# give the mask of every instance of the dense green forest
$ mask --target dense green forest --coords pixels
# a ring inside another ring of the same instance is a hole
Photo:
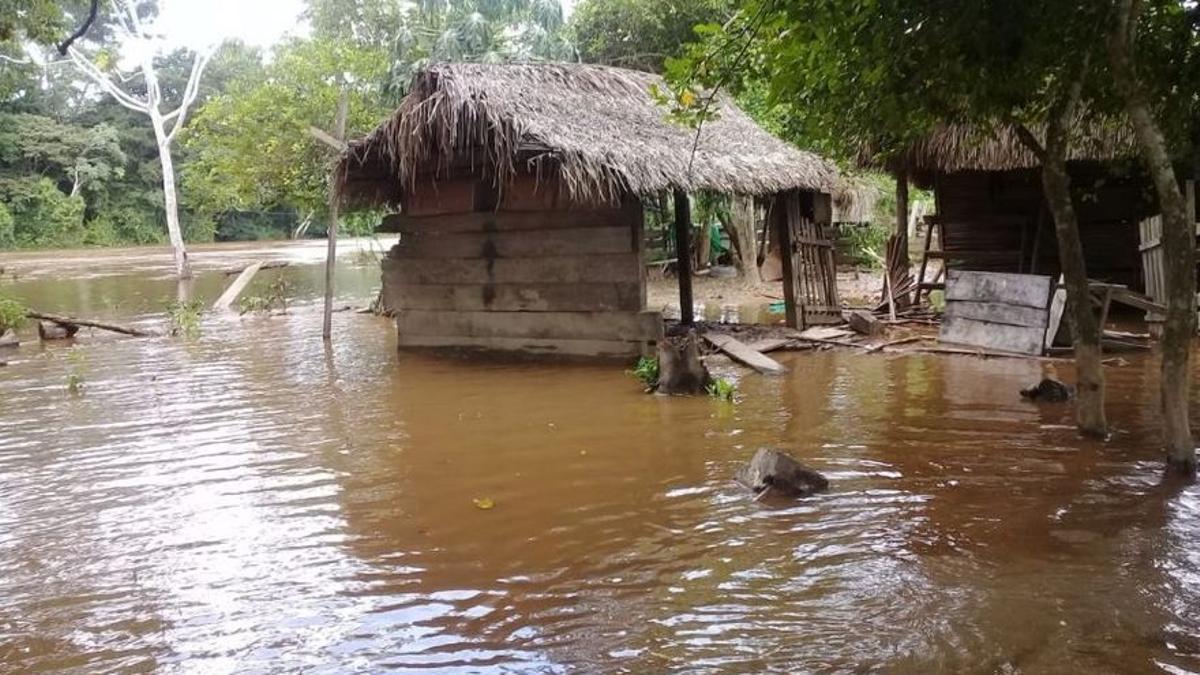
[[[266,51],[229,40],[202,57],[207,59],[185,121],[169,148],[178,189],[179,221],[184,238],[193,242],[320,235],[325,231],[329,151],[310,136],[309,127],[330,128],[341,90],[349,94],[348,136],[363,135],[390,112],[402,96],[414,70],[429,62],[463,60],[490,62],[581,61],[660,71],[697,36],[693,26],[722,23],[732,16],[734,6],[724,0],[584,0],[567,20],[558,0],[425,0],[416,4],[394,0],[307,0],[303,27]],[[168,237],[158,143],[148,116],[127,106],[95,79],[104,75],[136,98],[148,97],[146,75],[128,55],[132,41],[120,20],[120,2],[101,2],[99,19],[72,48],[80,58],[67,58],[55,49],[86,17],[88,3],[45,0],[2,0],[0,26],[0,249],[159,243]],[[155,45],[154,74],[165,111],[183,104],[197,53]],[[787,131],[758,88],[750,85],[740,91],[749,109],[778,131]],[[343,226],[352,234],[369,232],[374,215],[360,213]],[[140,0],[136,11],[150,24],[159,10],[156,0]]]

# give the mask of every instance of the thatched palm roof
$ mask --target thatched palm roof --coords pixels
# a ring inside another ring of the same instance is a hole
[[[837,180],[837,168],[819,156],[796,149],[760,128],[726,97],[720,95],[715,103],[716,119],[704,123],[697,141],[696,130],[672,123],[650,93],[654,85],[667,89],[657,75],[603,66],[568,64],[445,64],[431,67],[415,75],[410,92],[392,116],[364,139],[354,142],[338,163],[337,190],[347,201],[359,204],[397,203],[418,174],[435,168],[443,174],[452,162],[483,168],[502,185],[519,169],[540,172],[555,168],[572,197],[613,198],[626,189],[643,195],[674,187],[756,195],[796,189],[830,192]]]
[[[896,153],[882,155],[874,149],[864,148],[858,163],[864,167],[893,169],[902,166],[916,172],[1006,171],[1041,167],[1041,162],[1022,141],[1012,124],[998,124],[992,125],[947,124],[938,126],[930,133]],[[1112,161],[1136,156],[1135,138],[1128,125],[1111,121],[1098,122],[1082,120],[1072,127],[1068,161]],[[1041,142],[1044,138],[1044,131],[1039,128],[1032,131]]]

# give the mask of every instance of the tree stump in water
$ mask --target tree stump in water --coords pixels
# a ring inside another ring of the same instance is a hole
[[[817,472],[804,466],[790,456],[770,448],[760,448],[749,463],[738,470],[736,477],[737,482],[753,491],[757,500],[773,496],[794,498],[811,496],[828,488],[828,480]]]
[[[659,378],[655,393],[665,395],[688,395],[705,394],[712,378],[700,357],[699,339],[693,330],[683,335],[663,338],[658,344]]]
[[[38,321],[38,328],[39,336],[42,341],[60,340],[72,338],[79,331],[80,327],[74,324],[62,324],[49,321]]]

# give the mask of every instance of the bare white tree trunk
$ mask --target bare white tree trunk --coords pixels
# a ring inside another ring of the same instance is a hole
[[[175,173],[171,151],[172,143],[185,122],[188,111],[198,96],[199,83],[213,50],[200,51],[196,54],[182,100],[177,108],[165,114],[162,110],[163,100],[155,63],[157,52],[153,47],[155,37],[142,23],[138,13],[136,0],[114,0],[116,27],[124,39],[143,42],[140,68],[145,87],[145,96],[131,94],[122,88],[123,80],[117,75],[104,72],[78,49],[72,46],[68,50],[69,57],[81,71],[123,106],[148,116],[154,132],[162,170],[165,218],[169,237],[173,252],[177,277],[181,279],[190,278],[191,272],[180,225]]]
[[[179,219],[176,180],[171,149],[171,139],[167,136],[162,116],[155,110],[151,110],[150,117],[154,130],[161,165],[166,223],[170,242],[173,252],[177,278],[183,279],[192,277]]]

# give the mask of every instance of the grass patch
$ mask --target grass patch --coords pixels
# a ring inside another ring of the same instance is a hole
[[[194,339],[200,335],[200,323],[204,305],[200,300],[191,300],[187,301],[173,301],[168,304],[166,309],[170,325],[170,332],[172,336]]]

